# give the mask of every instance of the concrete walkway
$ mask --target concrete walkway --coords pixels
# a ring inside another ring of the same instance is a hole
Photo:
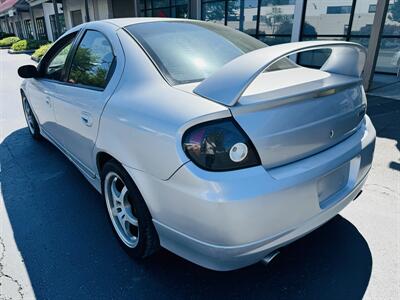
[[[13,227],[10,221],[9,216],[4,198],[4,194],[8,175],[5,169],[8,159],[6,152],[8,146],[5,145],[4,140],[10,133],[26,126],[23,121],[23,114],[18,97],[18,86],[21,81],[16,73],[17,67],[23,64],[31,63],[28,55],[9,55],[6,50],[0,50],[0,189],[0,291],[0,299],[35,299],[34,293],[27,270],[25,265],[23,256],[20,251],[15,239]],[[19,178],[24,178],[25,174],[19,174],[13,179],[19,181]],[[31,216],[26,215],[26,220],[32,220]],[[29,221],[26,226],[29,227]]]
[[[386,98],[393,100],[400,100],[400,77],[381,74],[376,74],[374,77],[374,81],[371,88],[368,93],[370,96],[374,96]]]
[[[357,200],[349,205],[340,215],[309,235],[283,249],[280,256],[267,266],[260,264],[232,272],[213,272],[194,265],[166,251],[162,251],[155,256],[143,262],[135,262],[122,251],[113,235],[107,220],[107,213],[99,195],[68,160],[54,147],[46,142],[36,142],[31,139],[24,120],[18,88],[21,81],[15,72],[19,65],[32,63],[26,55],[10,55],[0,50],[0,180],[1,184],[0,203],[0,299],[76,299],[209,299],[213,298],[238,299],[377,299],[399,299],[400,291],[400,130],[400,101],[370,96],[368,109],[378,133],[374,164],[363,193]]]

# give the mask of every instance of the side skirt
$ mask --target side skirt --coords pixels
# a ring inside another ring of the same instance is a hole
[[[100,194],[101,192],[101,186],[100,179],[96,174],[91,171],[85,166],[74,156],[53,138],[41,127],[40,126],[40,131],[41,135],[45,138],[61,151],[77,168],[89,182]]]

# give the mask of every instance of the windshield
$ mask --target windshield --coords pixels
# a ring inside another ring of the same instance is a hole
[[[223,26],[210,23],[194,21],[162,21],[160,22],[149,22],[130,25],[126,28],[132,35],[143,47],[163,74],[171,84],[180,84],[201,81],[208,77],[225,64],[242,54],[268,46],[264,43],[244,33]],[[279,64],[275,63],[273,69],[282,69],[296,66],[288,60],[280,60]]]

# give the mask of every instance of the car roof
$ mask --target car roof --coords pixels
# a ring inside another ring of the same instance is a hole
[[[118,18],[103,20],[99,22],[111,23],[116,26],[120,27],[124,27],[129,25],[143,23],[153,22],[172,21],[197,22],[195,21],[197,20],[180,19],[176,18],[160,18],[142,17],[139,17],[135,18]]]

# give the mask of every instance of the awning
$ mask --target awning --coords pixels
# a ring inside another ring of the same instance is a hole
[[[19,0],[6,0],[0,4],[0,13],[2,13],[8,10],[14,6],[18,1]]]

